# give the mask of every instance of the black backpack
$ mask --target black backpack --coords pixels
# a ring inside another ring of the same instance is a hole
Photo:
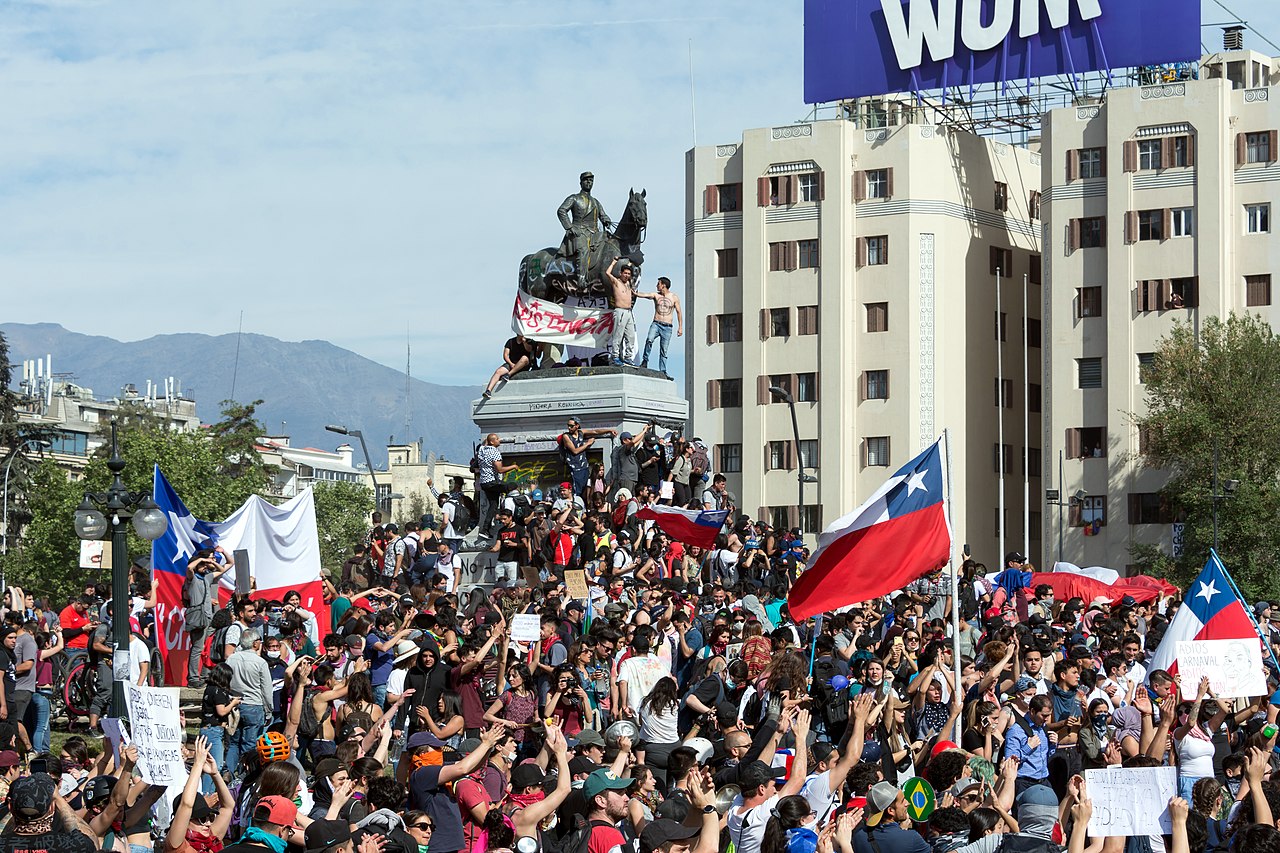
[[[818,701],[818,711],[828,728],[840,728],[848,722],[849,690],[847,686],[838,690],[832,688],[829,682],[839,672],[831,659],[823,659],[816,663],[814,670],[813,692]]]
[[[213,640],[210,651],[210,660],[216,663],[221,663],[226,659],[225,652],[226,639],[233,621],[230,606],[216,610],[211,621],[210,628],[213,632]],[[193,648],[192,653],[196,653]]]
[[[521,493],[514,496],[513,500],[514,506],[513,514],[517,523],[523,525],[528,517],[532,509],[532,501],[528,495]]]
[[[978,602],[972,579],[963,578],[959,579],[959,601],[961,618],[967,620],[974,618],[978,612]]]
[[[592,831],[597,827],[605,827],[618,828],[612,824],[602,821],[588,821],[579,814],[573,829],[560,838],[558,842],[545,848],[551,853],[588,853]]]
[[[313,701],[317,690],[311,689],[305,691],[301,700],[302,704],[300,717],[297,732],[298,736],[303,739],[314,739],[320,731],[320,725],[319,720],[315,713]]]

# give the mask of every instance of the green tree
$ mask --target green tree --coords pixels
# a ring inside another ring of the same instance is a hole
[[[367,531],[366,520],[374,508],[373,491],[361,483],[320,481],[313,486],[313,492],[322,566],[333,578],[337,577],[345,560],[351,555],[353,546],[365,538]]]
[[[1178,323],[1160,343],[1152,365],[1145,369],[1147,414],[1134,418],[1145,439],[1144,464],[1171,473],[1162,495],[1179,521],[1185,522],[1182,557],[1165,563],[1179,582],[1187,583],[1201,568],[1213,543],[1213,472],[1216,453],[1219,481],[1239,480],[1233,496],[1217,500],[1220,555],[1248,600],[1280,595],[1280,525],[1275,524],[1280,512],[1280,339],[1259,315],[1234,313],[1226,318],[1209,317],[1198,329],[1190,322]],[[1150,549],[1134,548],[1135,557],[1156,566],[1160,557]]]
[[[56,437],[56,432],[46,426],[20,421],[19,416],[19,395],[10,387],[12,380],[12,368],[8,343],[4,334],[0,332],[0,484],[7,473],[8,516],[0,520],[7,535],[6,540],[9,544],[15,543],[24,526],[30,521],[31,516],[27,501],[31,486],[31,477],[44,455],[42,449]]]

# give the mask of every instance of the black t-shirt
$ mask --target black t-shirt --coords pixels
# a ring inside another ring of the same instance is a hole
[[[94,650],[94,645],[100,643],[111,648],[112,644],[111,633],[111,626],[103,622],[92,633],[88,646],[89,663],[94,665],[111,660],[111,655],[98,652]]]
[[[431,849],[441,851],[458,851],[464,849],[465,841],[459,808],[456,801],[439,782],[441,766],[425,766],[414,771],[409,779],[409,805],[411,809],[419,809],[426,812],[431,816],[435,826],[430,845]]]
[[[499,527],[496,535],[499,546],[498,555],[498,562],[511,562],[522,563],[527,552],[523,546],[524,530],[520,524],[514,524],[510,527]]]
[[[12,651],[0,644],[0,667],[3,671],[3,679],[6,701],[13,702],[16,685],[16,660]]]
[[[67,828],[59,828],[60,820],[55,817],[53,832],[29,836],[13,834],[11,828],[0,839],[0,853],[97,853],[98,846],[80,831]]]
[[[230,703],[232,698],[228,692],[211,684],[206,686],[202,698],[201,727],[211,727],[219,725],[225,722],[226,718],[217,714],[217,705],[226,705]]]
[[[514,363],[518,363],[522,357],[528,357],[532,363],[533,351],[532,343],[526,340],[522,345],[515,336],[507,341],[504,345],[510,359]]]
[[[651,486],[658,486],[665,473],[661,447],[644,445],[636,451],[636,457],[640,465],[639,476],[639,483]],[[645,465],[650,459],[656,457],[652,464]]]

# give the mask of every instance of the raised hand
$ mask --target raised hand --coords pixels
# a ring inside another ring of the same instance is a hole
[[[1180,797],[1176,796],[1170,800],[1168,805],[1171,819],[1174,824],[1185,824],[1189,810],[1188,802]]]

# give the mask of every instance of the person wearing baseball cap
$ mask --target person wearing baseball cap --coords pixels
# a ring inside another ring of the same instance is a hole
[[[792,765],[796,770],[781,787],[777,785],[779,773],[785,776],[785,768],[775,768],[761,761],[749,761],[739,765],[738,776],[740,793],[733,801],[726,815],[729,834],[739,853],[760,853],[766,824],[781,798],[800,794],[806,780],[803,769],[808,767],[808,738],[810,723],[810,713],[801,710],[792,728],[795,741],[795,757]]]
[[[353,846],[350,825],[346,820],[314,820],[306,829],[304,836],[306,853],[351,853]]]
[[[222,848],[229,853],[284,853],[291,839],[302,832],[296,825],[298,814],[297,806],[290,800],[282,796],[271,795],[260,798],[254,806],[251,815],[251,824],[245,831],[238,843]]]
[[[855,850],[877,850],[881,853],[930,853],[931,847],[918,833],[904,829],[902,824],[909,819],[905,797],[892,782],[882,781],[872,786],[867,795],[864,824],[856,830],[853,841]]]
[[[587,803],[589,824],[601,823],[608,824],[603,826],[592,825],[588,849],[606,851],[625,847],[629,844],[616,825],[627,816],[630,798],[626,793],[632,782],[630,777],[619,777],[610,769],[602,768],[592,772],[583,783],[582,792]]]

